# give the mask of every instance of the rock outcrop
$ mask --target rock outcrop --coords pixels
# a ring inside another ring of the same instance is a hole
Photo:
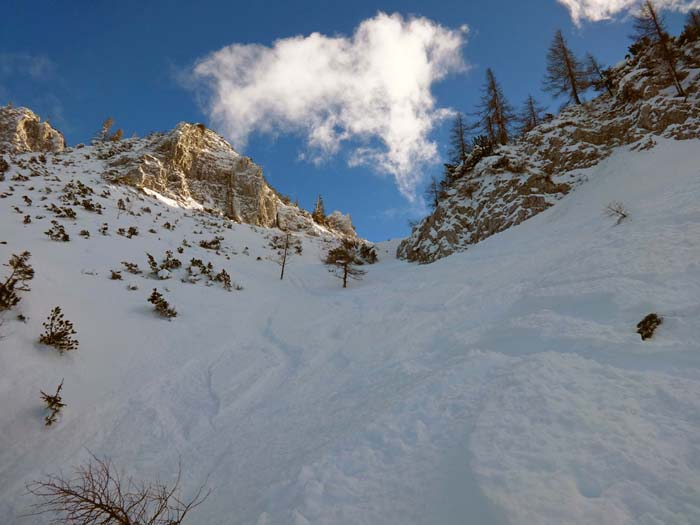
[[[13,154],[31,152],[57,152],[65,149],[65,141],[63,135],[52,127],[48,122],[41,122],[40,118],[30,110],[23,107],[15,108],[11,106],[0,106],[0,154],[5,153]]]
[[[283,199],[265,180],[262,169],[249,158],[238,154],[226,140],[202,124],[181,123],[170,132],[153,134],[143,138],[97,141],[88,146],[78,145],[84,153],[84,158],[97,163],[89,169],[103,169],[102,176],[111,182],[151,190],[184,206],[199,208],[223,215],[235,221],[265,227],[279,227],[287,230],[341,238],[357,236],[349,216],[334,211],[323,225],[315,223],[309,212],[289,203],[288,199]],[[2,153],[13,155],[32,152],[57,153],[65,149],[64,136],[28,109],[0,106],[0,166],[5,166]]]
[[[683,83],[688,95],[686,99],[677,97],[670,83],[655,68],[656,64],[649,49],[612,69],[616,84],[615,96],[602,95],[583,105],[566,107],[559,115],[538,126],[514,143],[497,148],[493,154],[482,159],[471,169],[459,166],[455,178],[433,213],[417,224],[397,249],[397,256],[410,261],[429,263],[458,251],[517,224],[548,208],[574,188],[583,178],[582,170],[596,164],[611,154],[614,148],[628,145],[640,149],[653,147],[655,135],[681,140],[700,137],[700,42],[682,48]]]
[[[326,225],[317,225],[308,212],[285,202],[277,192],[266,183],[262,169],[249,158],[238,154],[225,139],[201,124],[181,123],[168,133],[157,133],[143,139],[129,139],[116,142],[109,141],[95,145],[98,157],[106,160],[107,169],[104,176],[111,181],[149,189],[185,205],[196,204],[237,221],[264,227],[276,227],[318,235],[329,232],[338,236],[356,236],[348,216],[346,221],[330,222]]]

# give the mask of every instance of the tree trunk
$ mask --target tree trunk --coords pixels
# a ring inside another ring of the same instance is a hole
[[[568,49],[564,48],[564,54],[567,71],[568,76],[572,91],[572,96],[574,100],[577,105],[582,105],[578,93],[577,82],[577,78],[570,58]]]
[[[286,234],[285,241],[284,252],[282,261],[281,270],[280,280],[283,280],[286,263],[289,243],[289,233]]]
[[[649,15],[654,25],[658,39],[658,43],[661,47],[663,58],[666,63],[679,96],[686,96],[678,78],[675,61],[672,50],[669,48],[667,35],[664,30],[655,10],[651,8],[649,10]]]
[[[348,269],[349,263],[346,262],[343,266],[343,288],[347,288],[347,283]]]

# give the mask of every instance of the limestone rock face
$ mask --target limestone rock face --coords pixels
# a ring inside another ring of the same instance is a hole
[[[700,42],[681,48],[683,59],[678,62],[682,66],[687,99],[676,97],[668,79],[654,69],[654,61],[650,53],[643,53],[614,68],[617,85],[615,96],[603,95],[581,106],[569,106],[557,116],[541,124],[512,144],[499,147],[491,155],[480,160],[472,169],[458,168],[455,180],[447,190],[434,212],[416,225],[409,236],[398,247],[396,256],[410,261],[429,263],[458,251],[517,224],[545,210],[578,185],[585,176],[581,171],[597,164],[611,154],[614,148],[628,145],[635,149],[647,149],[654,146],[654,135],[681,140],[700,137]]]
[[[65,141],[63,135],[52,127],[48,122],[41,122],[39,117],[29,109],[21,107],[17,108],[9,106],[0,106],[0,154],[9,153],[13,154],[31,152],[55,152],[62,151],[65,147]]]
[[[196,204],[223,214],[236,221],[264,227],[276,227],[319,235],[325,232],[341,236],[355,235],[353,225],[339,224],[337,231],[333,225],[328,228],[315,224],[309,213],[282,201],[277,192],[267,184],[261,168],[250,159],[237,153],[226,140],[201,124],[180,123],[172,132],[155,134],[143,139],[131,139],[94,145],[100,158],[106,159],[108,168],[105,176],[112,181],[150,189],[183,204]]]

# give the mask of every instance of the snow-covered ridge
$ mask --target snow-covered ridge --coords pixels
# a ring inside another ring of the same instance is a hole
[[[659,136],[683,140],[700,137],[700,42],[684,45],[679,65],[688,99],[678,98],[670,82],[653,69],[656,65],[649,50],[630,58],[613,69],[613,76],[616,80],[615,98],[602,95],[581,106],[569,106],[551,120],[540,125],[512,144],[500,147],[492,155],[481,160],[471,172],[466,172],[450,188],[433,213],[416,225],[410,235],[398,248],[397,255],[410,261],[431,262],[466,248],[494,234],[516,225],[548,208],[583,181],[582,170],[598,164],[617,148],[628,146],[638,151],[653,147]]]
[[[357,238],[356,232],[349,216],[335,211],[323,225],[315,223],[310,213],[294,205],[285,199],[268,184],[263,175],[263,170],[249,158],[241,155],[221,136],[201,124],[181,123],[169,132],[153,134],[143,138],[97,141],[90,145],[80,145],[67,151],[78,151],[67,160],[76,173],[97,171],[106,181],[153,191],[185,208],[196,208],[240,222],[269,228],[274,227],[316,235]],[[65,146],[62,136],[27,108],[0,107],[0,153],[41,152],[61,152]],[[50,173],[55,163],[44,163],[44,169]],[[12,155],[6,155],[5,162],[12,164]]]

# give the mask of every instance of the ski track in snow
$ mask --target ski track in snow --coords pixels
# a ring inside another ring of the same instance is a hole
[[[263,230],[243,225],[220,231],[231,260],[195,246],[200,239],[215,235],[190,213],[113,186],[102,217],[80,212],[76,221],[60,220],[71,233],[71,243],[52,243],[43,234],[51,217],[33,192],[34,206],[24,206],[20,197],[32,186],[54,185],[53,198],[73,174],[56,166],[62,181],[11,182],[11,171],[0,191],[17,190],[0,203],[0,258],[29,248],[37,274],[17,310],[29,317],[26,325],[5,312],[0,347],[0,523],[24,525],[44,523],[42,518],[21,517],[33,501],[24,494],[25,483],[84,461],[89,451],[105,455],[137,478],[171,480],[181,458],[185,493],[205,482],[213,493],[191,518],[197,524],[551,524],[700,523],[700,185],[697,141],[677,142],[659,139],[657,148],[639,153],[623,149],[585,173],[589,180],[549,210],[464,252],[425,266],[410,265],[386,256],[346,290],[319,262],[325,243],[305,237],[303,254],[292,258],[281,282]],[[226,270],[245,290],[228,293],[218,287],[124,274],[124,281],[109,281],[109,272],[126,259],[146,268],[145,251],[159,257],[186,239],[192,244],[179,259],[198,257]],[[42,322],[56,303],[75,324],[81,348],[62,357],[36,343]],[[43,428],[39,389],[54,388],[63,377],[66,408],[56,427]],[[145,299],[156,286],[180,312],[170,323],[155,316]],[[653,310],[666,319],[653,340],[643,343],[634,331],[637,321]],[[154,213],[116,218],[115,199],[127,195]],[[631,217],[617,226],[601,211],[612,200],[623,201]],[[79,161],[83,172],[101,173],[99,160],[84,161],[78,151],[66,155]],[[177,228],[148,234],[158,211]],[[47,217],[24,226],[13,205]],[[117,227],[139,226],[140,235],[129,240],[113,233]],[[101,222],[110,222],[111,237],[96,233]],[[91,230],[91,239],[77,237],[82,227]]]

